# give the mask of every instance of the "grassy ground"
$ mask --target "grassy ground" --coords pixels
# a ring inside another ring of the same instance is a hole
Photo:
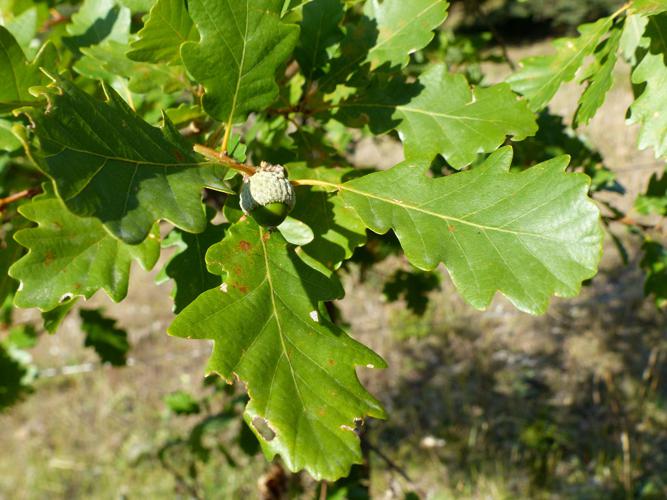
[[[388,303],[381,292],[383,281],[398,268],[409,269],[404,259],[391,259],[360,280],[359,270],[352,267],[346,278],[348,295],[339,307],[353,334],[385,357],[391,366],[383,372],[363,370],[361,377],[388,407],[389,421],[369,423],[365,438],[370,445],[370,489],[374,498],[402,498],[411,491],[428,498],[667,498],[667,401],[665,397],[665,321],[642,296],[640,274],[625,267],[609,244],[600,274],[575,301],[556,300],[545,317],[533,318],[517,312],[500,297],[487,312],[478,312],[461,302],[445,277],[442,289],[433,293],[426,313],[419,318],[408,312],[403,302]],[[163,333],[171,318],[167,287],[155,287],[152,275],[134,269],[129,300],[118,306],[99,296],[85,307],[102,306],[128,330],[133,345],[131,366],[120,369],[95,367],[82,373],[47,377],[38,382],[35,395],[0,417],[0,499],[101,498],[186,498],[195,494],[188,486],[189,451],[177,446],[163,464],[156,455],[163,445],[187,434],[199,417],[176,417],[167,412],[161,399],[176,389],[199,395],[208,392],[200,383],[210,345],[168,337]],[[614,88],[603,111],[585,131],[629,190],[628,197],[612,199],[627,209],[633,194],[642,188],[657,165],[650,152],[636,153],[636,130],[627,128],[623,118],[632,96],[624,82]],[[258,497],[260,476],[274,472],[261,456],[250,457],[231,444],[226,451],[217,450],[198,470],[197,495],[207,498]],[[33,355],[41,368],[81,365],[96,358],[82,347],[83,339],[76,319],[68,319],[57,336],[43,338]],[[287,480],[296,497],[313,498],[315,485],[305,475]],[[574,110],[573,87],[567,87],[555,98],[555,111],[570,116]],[[206,438],[230,444],[239,431],[232,424]],[[374,148],[368,144],[354,158],[361,163],[372,163]],[[546,49],[542,46],[512,49],[515,58]],[[396,154],[397,147],[383,143],[381,157]],[[503,68],[488,68],[492,80],[502,77]],[[639,257],[629,236],[633,262]],[[21,320],[34,320],[34,313],[24,312]],[[628,80],[620,71],[619,82]]]

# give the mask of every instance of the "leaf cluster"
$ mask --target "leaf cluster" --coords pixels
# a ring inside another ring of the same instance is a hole
[[[239,377],[248,390],[243,416],[268,458],[279,454],[291,471],[306,469],[317,479],[336,480],[362,461],[358,430],[365,417],[384,418],[383,405],[358,382],[357,367],[383,368],[382,358],[352,338],[331,318],[332,302],[344,296],[340,269],[363,247],[372,251],[378,235],[394,234],[406,260],[425,273],[443,264],[461,296],[475,308],[485,309],[499,291],[523,312],[544,313],[552,296],[573,297],[597,271],[603,240],[599,209],[590,197],[592,175],[595,191],[613,186],[613,177],[601,166],[594,151],[547,115],[539,116],[562,84],[577,78],[585,84],[574,126],[590,121],[605,100],[620,53],[636,62],[632,80],[644,89],[631,108],[631,121],[642,124],[641,147],[652,146],[660,156],[667,151],[660,116],[648,119],[664,98],[665,47],[660,43],[666,16],[659,3],[636,0],[629,9],[580,27],[580,36],[555,42],[555,54],[531,59],[505,83],[472,85],[449,58],[431,61],[424,54],[449,13],[447,0],[286,1],[282,0],[86,0],[45,11],[41,2],[2,3],[0,35],[0,194],[16,200],[3,215],[1,266],[13,280],[0,276],[0,300],[12,295],[15,306],[39,308],[53,331],[79,298],[86,300],[102,289],[116,302],[126,298],[132,262],[152,270],[164,249],[174,247],[158,281],[172,281],[176,317],[168,332],[175,337],[213,340],[214,348],[206,370],[230,382]],[[298,200],[290,217],[277,228],[264,228],[239,210],[239,190],[261,161],[285,165]],[[127,335],[95,311],[81,311],[88,343],[113,365],[126,360]],[[404,160],[385,170],[358,168],[348,155],[361,137],[386,135],[401,140]],[[393,297],[416,285],[410,276],[399,276],[386,292]],[[170,401],[177,412],[195,412],[197,406],[181,396]],[[32,29],[17,29],[20,17],[33,15]],[[438,286],[423,273],[416,281],[418,288]],[[410,305],[423,310],[422,297]]]

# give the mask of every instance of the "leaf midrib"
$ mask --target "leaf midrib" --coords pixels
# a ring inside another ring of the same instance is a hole
[[[458,116],[442,112],[437,112],[399,105],[384,104],[376,103],[352,102],[350,103],[341,103],[336,106],[340,108],[351,107],[362,107],[382,109],[394,109],[408,114],[412,113],[417,114],[422,114],[427,116],[454,120],[459,121],[471,121],[485,123],[490,123],[506,125],[511,125],[514,123],[509,121],[494,119],[488,119],[476,117],[468,115],[462,115]],[[464,105],[471,105],[479,101],[470,101]],[[492,111],[496,114],[498,111],[498,107]]]
[[[539,88],[535,94],[537,96],[556,81],[570,81],[564,75],[574,65],[578,67],[581,63],[577,61],[584,57],[585,53],[589,50],[590,45],[599,40],[602,35],[602,33],[608,30],[606,22],[600,29],[590,36],[588,40],[580,49],[576,51],[574,55],[568,58],[569,62],[561,67],[561,69],[552,74],[552,76]],[[554,58],[554,62],[558,60],[556,53],[552,56],[546,56]],[[534,78],[528,78],[525,80],[539,80],[539,76]]]
[[[375,49],[393,40],[397,34],[401,32],[406,27],[410,25],[409,24],[393,33],[393,35],[389,38],[384,40],[379,44],[371,48],[367,53],[357,57],[348,63],[339,68],[339,70],[323,79],[321,83],[323,87],[335,78],[351,67],[356,65],[368,58]],[[440,3],[443,0],[438,0],[418,14],[415,19],[419,18],[425,12]],[[429,33],[433,33],[432,29]]]
[[[145,165],[161,167],[190,167],[201,166],[218,165],[218,163],[212,162],[183,162],[177,163],[155,162],[145,160],[141,160],[122,157],[115,157],[96,152],[79,149],[68,145],[56,140],[50,138],[48,141],[63,147],[59,152],[42,157],[46,160],[57,157],[62,154],[64,150],[69,150],[78,153],[94,156],[105,159],[109,161],[116,161],[139,165]]]
[[[305,409],[305,404],[298,385],[295,371],[290,358],[288,352],[281,323],[279,317],[276,302],[276,294],[273,283],[271,272],[271,268],[268,256],[268,251],[264,237],[266,233],[264,229],[260,229],[259,235],[259,239],[262,246],[264,262],[265,262],[266,276],[268,286],[271,299],[272,313],[273,317],[275,318],[278,331],[278,335],[281,343],[282,350],[289,367],[292,378],[297,395],[301,404],[301,407]]]
[[[324,181],[318,181],[318,184],[328,186],[336,189],[339,191],[345,191],[400,207],[406,210],[411,210],[443,220],[469,226],[484,231],[489,231],[505,233],[517,236],[524,236],[537,238],[549,241],[561,242],[561,240],[550,238],[543,234],[505,229],[500,227],[479,224],[459,218],[442,214],[394,199],[388,198],[363,191],[341,184],[332,183]]]
[[[246,3],[246,17],[245,30],[243,34],[243,44],[240,62],[238,68],[239,72],[237,80],[234,94],[227,123],[227,127],[231,127],[235,114],[241,85],[241,81],[245,75],[244,69],[245,65],[246,50],[249,43],[247,37],[248,37],[249,21],[249,0]],[[233,13],[233,8],[232,10],[232,15],[236,21],[236,19]]]

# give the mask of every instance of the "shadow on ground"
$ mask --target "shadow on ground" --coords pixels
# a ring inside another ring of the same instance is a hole
[[[665,385],[667,346],[664,321],[641,295],[641,276],[619,267],[604,271],[576,300],[554,304],[546,317],[533,318],[514,312],[501,298],[489,312],[483,314],[445,306],[445,315],[425,313],[421,330],[411,323],[407,339],[385,341],[378,349],[393,365],[381,390],[390,415],[389,422],[373,422],[367,438],[406,469],[412,484],[390,470],[388,482],[381,481],[378,492],[384,489],[461,496],[502,498],[559,496],[570,498],[666,498],[667,490],[664,473],[667,468],[667,389]],[[431,308],[441,308],[451,289],[433,295]],[[406,335],[400,323],[391,327],[395,339]]]

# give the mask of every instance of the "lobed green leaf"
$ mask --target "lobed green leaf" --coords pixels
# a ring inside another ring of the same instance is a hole
[[[180,62],[180,49],[182,44],[191,41],[195,42],[200,38],[195,26],[191,19],[187,9],[185,0],[158,0],[153,6],[143,28],[138,32],[138,39],[131,43],[131,50],[126,54],[131,60],[156,63],[175,63]]]
[[[370,0],[364,5],[363,16],[355,23],[347,26],[347,32],[340,48],[340,56],[331,61],[331,67],[326,75],[320,80],[320,87],[333,90],[336,84],[345,82],[350,76],[359,72],[378,69],[394,71],[399,70],[408,64],[411,54],[426,47],[434,37],[433,30],[443,23],[447,16],[449,3],[445,0],[416,0],[409,2],[398,0]]]
[[[344,293],[339,284],[305,264],[287,244],[280,234],[259,228],[252,219],[243,219],[231,227],[224,240],[211,248],[207,254],[208,271],[224,277],[223,284],[202,294],[179,315],[168,330],[173,336],[215,340],[214,349],[208,369],[231,381],[235,374],[247,385],[250,401],[246,409],[246,418],[268,455],[280,454],[290,470],[296,471],[305,468],[317,479],[334,480],[347,474],[351,465],[362,460],[358,437],[354,431],[356,420],[366,416],[383,417],[384,413],[378,402],[363,389],[356,376],[354,366],[384,367],[384,361],[371,351],[353,340],[331,322],[321,308],[321,302],[338,298]]]
[[[537,127],[534,114],[529,110],[525,101],[518,99],[506,83],[485,88],[471,89],[463,75],[448,73],[444,65],[438,64],[432,66],[421,75],[416,84],[406,84],[402,79],[393,79],[386,83],[378,79],[371,87],[342,103],[336,117],[347,124],[359,126],[367,124],[375,134],[395,129],[399,132],[404,145],[406,159],[415,163],[430,162],[440,153],[454,168],[461,168],[474,161],[479,153],[495,151],[510,135],[517,141],[536,133]]]
[[[42,169],[54,180],[58,193],[69,209],[78,215],[96,217],[117,237],[130,244],[135,244],[144,240],[157,220],[165,219],[186,231],[197,233],[205,230],[207,221],[201,195],[204,186],[215,185],[219,188],[225,172],[221,167],[198,163],[168,120],[162,130],[148,125],[130,108],[114,90],[106,87],[107,101],[102,102],[86,94],[70,82],[59,80],[53,87],[57,94],[50,97],[50,106],[43,112],[35,114],[34,119],[44,158]]]
[[[49,311],[76,297],[89,298],[102,288],[117,303],[127,295],[130,267],[132,260],[136,260],[147,270],[151,269],[158,260],[160,248],[157,228],[146,241],[136,246],[128,245],[114,238],[97,219],[80,217],[69,212],[62,202],[48,190],[21,207],[20,212],[25,218],[37,223],[37,227],[19,230],[14,237],[18,243],[28,249],[28,253],[9,268],[9,275],[21,283],[13,301],[19,307],[35,307],[43,311]]]
[[[555,41],[554,46],[556,53],[552,55],[530,57],[520,62],[521,69],[507,79],[513,90],[523,95],[529,100],[531,109],[537,111],[547,106],[562,84],[573,80],[577,72],[586,58],[591,55],[597,46],[610,29],[613,21],[609,16],[592,23],[579,26],[580,37],[574,38],[562,38]]]
[[[509,172],[512,155],[511,148],[503,148],[489,157],[483,165],[472,170],[437,179],[427,178],[424,168],[408,163],[340,185],[341,195],[357,212],[372,231],[383,234],[391,229],[395,232],[410,262],[420,269],[431,270],[443,261],[461,295],[476,308],[487,308],[497,290],[507,296],[518,309],[535,314],[545,312],[551,295],[570,297],[577,294],[583,281],[595,275],[601,254],[602,234],[597,207],[587,196],[590,181],[585,175],[564,173],[569,157],[559,157],[519,173]]]
[[[608,91],[612,88],[614,81],[614,71],[618,57],[618,52],[622,31],[618,28],[612,30],[611,36],[602,47],[594,53],[595,61],[591,66],[588,79],[588,86],[580,98],[579,105],[574,118],[574,126],[576,127],[582,124],[587,124],[595,115],[600,108],[604,103]]]
[[[364,14],[376,23],[377,36],[373,46],[369,51],[365,61],[370,63],[372,69],[385,65],[392,67],[405,67],[409,62],[411,54],[425,47],[430,43],[434,36],[433,30],[442,24],[447,17],[449,2],[445,0],[413,0],[409,2],[398,0],[367,0],[364,7]]]
[[[244,120],[249,112],[264,109],[278,96],[278,88],[275,79],[277,69],[291,55],[299,36],[299,27],[280,20],[282,0],[248,0],[241,2],[230,0],[189,0],[189,12],[201,36],[199,43],[191,42],[185,43],[181,49],[182,59],[194,79],[203,85],[206,91],[203,101],[204,108],[211,116],[228,123]]]
[[[661,40],[659,36],[651,39],[650,47],[632,73],[631,79],[634,84],[644,84],[643,91],[630,107],[629,123],[636,123],[640,125],[639,148],[644,149],[650,147],[654,149],[656,158],[667,155],[667,101],[667,68],[664,57],[667,52],[667,38]],[[649,18],[649,25],[659,25],[663,28],[656,27],[654,33],[660,33],[667,29],[667,15],[662,15]]]

